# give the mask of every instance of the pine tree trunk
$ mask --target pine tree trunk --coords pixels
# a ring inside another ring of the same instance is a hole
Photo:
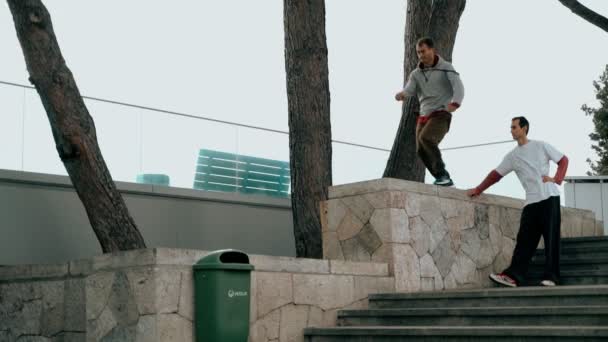
[[[328,63],[325,26],[325,6],[323,0],[284,0],[285,59],[286,63],[288,106],[290,158],[292,192],[291,196],[297,257],[322,258],[322,239],[319,202],[327,199],[328,188],[332,183],[332,156],[330,110],[330,98],[328,76]]]
[[[425,36],[430,36],[434,40],[437,51],[444,59],[451,61],[452,53],[459,24],[459,20],[465,6],[466,0],[409,0],[407,4],[407,11],[405,33],[404,84],[407,80],[408,75],[416,68],[418,61],[415,48],[418,39]],[[402,115],[397,134],[384,172],[383,177],[396,178],[420,182],[424,182],[425,168],[416,153],[415,131],[419,105],[417,98],[408,96],[402,107]]]
[[[40,0],[7,0],[12,14],[19,42],[22,48],[31,82],[35,87],[41,99],[49,120],[58,153],[83,204],[90,222],[104,253],[132,249],[145,248],[145,243],[132,218],[121,195],[117,190],[102,156],[97,141],[94,123],[79,92],[75,81],[63,58],[53,30],[50,14]]]
[[[590,9],[582,4],[576,0],[560,0],[558,1],[568,8],[575,14],[592,24],[605,31],[608,32],[608,18]]]

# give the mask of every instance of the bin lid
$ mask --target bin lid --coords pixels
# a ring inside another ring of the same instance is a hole
[[[212,252],[198,261],[193,267],[195,270],[210,269],[216,269],[220,270],[222,269],[231,270],[253,270],[254,266],[249,263],[249,258],[247,254],[241,251],[233,249],[226,249]]]

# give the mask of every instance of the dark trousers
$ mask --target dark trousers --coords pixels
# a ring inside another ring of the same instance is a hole
[[[436,178],[445,177],[449,177],[449,173],[446,171],[442,156],[438,146],[449,130],[452,116],[450,112],[438,112],[433,114],[429,120],[423,124],[418,123],[416,130],[416,149],[418,155],[431,174]]]
[[[560,274],[559,266],[560,252],[560,229],[561,225],[560,200],[560,196],[554,196],[540,202],[530,204],[524,207],[521,217],[520,226],[512,259],[511,265],[503,272],[521,284],[524,283],[530,262],[542,236],[544,240],[546,262],[544,271],[543,280],[551,280],[558,283]]]

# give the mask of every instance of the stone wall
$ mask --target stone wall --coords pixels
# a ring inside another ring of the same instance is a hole
[[[489,287],[488,273],[502,271],[509,264],[518,230],[523,201],[499,196],[483,195],[475,199],[468,198],[464,191],[387,178],[379,180],[343,185],[330,188],[328,201],[321,204],[323,232],[323,249],[326,258],[340,260],[386,262],[393,265],[397,291],[439,290],[466,287]],[[562,237],[569,237],[603,235],[603,224],[595,220],[593,212],[579,209],[562,208]]]
[[[193,287],[192,264],[208,253],[203,251],[158,248],[103,255],[90,259],[55,265],[9,266],[0,267],[0,341],[154,341],[193,342]],[[386,263],[362,263],[333,260],[319,260],[253,255],[250,262],[256,267],[252,275],[250,325],[250,342],[287,341],[303,341],[302,329],[311,326],[334,326],[337,309],[364,307],[369,293],[394,291],[395,283]]]
[[[463,191],[389,179],[331,187],[328,200],[322,204],[323,237],[326,260],[318,260],[256,255],[250,257],[255,270],[252,274],[250,324],[250,342],[302,341],[302,328],[334,326],[338,309],[365,307],[368,294],[379,292],[433,290],[488,286],[487,273],[502,270],[510,261],[523,202],[496,196],[485,196],[471,201]],[[192,265],[208,253],[198,250],[155,248],[106,255],[55,265],[0,266],[0,341],[42,341],[46,342],[73,341],[193,341],[193,284]],[[562,236],[601,235],[603,224],[595,221],[591,211],[563,208]]]

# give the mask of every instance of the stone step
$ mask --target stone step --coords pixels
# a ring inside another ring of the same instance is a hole
[[[564,285],[599,285],[608,284],[608,277],[578,277],[576,278],[567,278],[563,280],[562,280],[561,284]]]
[[[561,239],[563,243],[570,244],[585,244],[604,243],[608,243],[608,236],[587,236],[583,237],[575,237],[563,238]]]
[[[570,282],[582,281],[590,281],[590,284],[603,284],[606,279],[608,271],[606,268],[597,268],[587,264],[586,266],[578,268],[570,266],[560,268],[560,285],[574,285]],[[540,286],[539,282],[545,278],[541,277],[544,275],[544,267],[538,266],[532,266],[529,270],[527,277],[531,282],[527,282],[524,286]]]
[[[580,237],[578,238],[563,238],[561,241],[561,247],[560,252],[562,256],[583,256],[592,258],[593,257],[608,257],[608,237]],[[541,248],[536,250],[535,256],[538,257],[544,256],[545,250]]]
[[[422,341],[426,342],[443,341],[455,342],[476,341],[500,342],[515,341],[546,341],[573,342],[583,341],[587,342],[594,341],[605,341],[608,337],[608,327],[592,326],[561,326],[557,327],[551,326],[515,326],[459,327],[414,326],[410,327],[370,326],[355,327],[313,328],[306,328],[304,332],[305,342],[369,342]],[[539,316],[537,322],[543,321]]]
[[[544,306],[571,306],[594,305],[608,305],[608,285],[597,285],[593,286],[559,286],[551,288],[541,287],[500,288],[478,289],[462,289],[431,292],[373,294],[369,295],[369,309],[393,308],[434,308],[457,307],[501,307],[528,306],[533,299],[535,305]]]
[[[608,272],[608,266],[602,265],[584,264],[586,265],[561,265],[560,270],[561,278],[566,279],[573,279],[577,277],[586,278],[594,277],[600,280],[604,278]],[[545,265],[531,265],[530,269],[529,267],[528,278],[534,280],[538,280],[544,273]],[[528,285],[529,286],[537,286],[536,282]],[[567,285],[566,283],[561,285]]]
[[[601,258],[608,256],[608,247],[604,248],[575,247],[571,247],[565,248],[562,247],[559,254],[563,257],[569,256],[576,257],[583,257],[581,256],[592,258],[598,257]],[[544,257],[545,253],[544,249],[537,249],[535,253],[535,257]]]
[[[567,238],[561,238],[561,248],[599,248],[603,249],[608,247],[608,237],[603,236],[601,237],[589,237]]]
[[[576,265],[580,266],[589,265],[608,265],[608,255],[606,256],[582,255],[560,255],[560,266]],[[532,260],[532,265],[544,265],[545,261],[544,255],[539,257],[534,257]]]
[[[607,274],[608,270],[608,259],[605,260],[597,258],[599,259],[570,259],[560,260],[560,269],[561,273],[575,271],[602,271]],[[544,258],[539,260],[533,260],[528,270],[532,273],[540,273],[544,270],[545,266]]]
[[[564,269],[560,269],[560,281],[561,285],[585,285],[604,284],[608,284],[608,270],[604,269],[571,269],[568,268]],[[543,276],[542,268],[531,268],[528,274],[528,284],[535,286],[542,280],[542,274]]]
[[[338,326],[345,326],[450,326],[513,326],[526,325],[542,316],[542,324],[556,326],[570,325],[591,326],[603,325],[608,327],[608,306],[538,306],[533,299],[529,299],[529,306],[519,307],[481,307],[473,308],[469,307],[398,309],[343,310],[338,312]]]

